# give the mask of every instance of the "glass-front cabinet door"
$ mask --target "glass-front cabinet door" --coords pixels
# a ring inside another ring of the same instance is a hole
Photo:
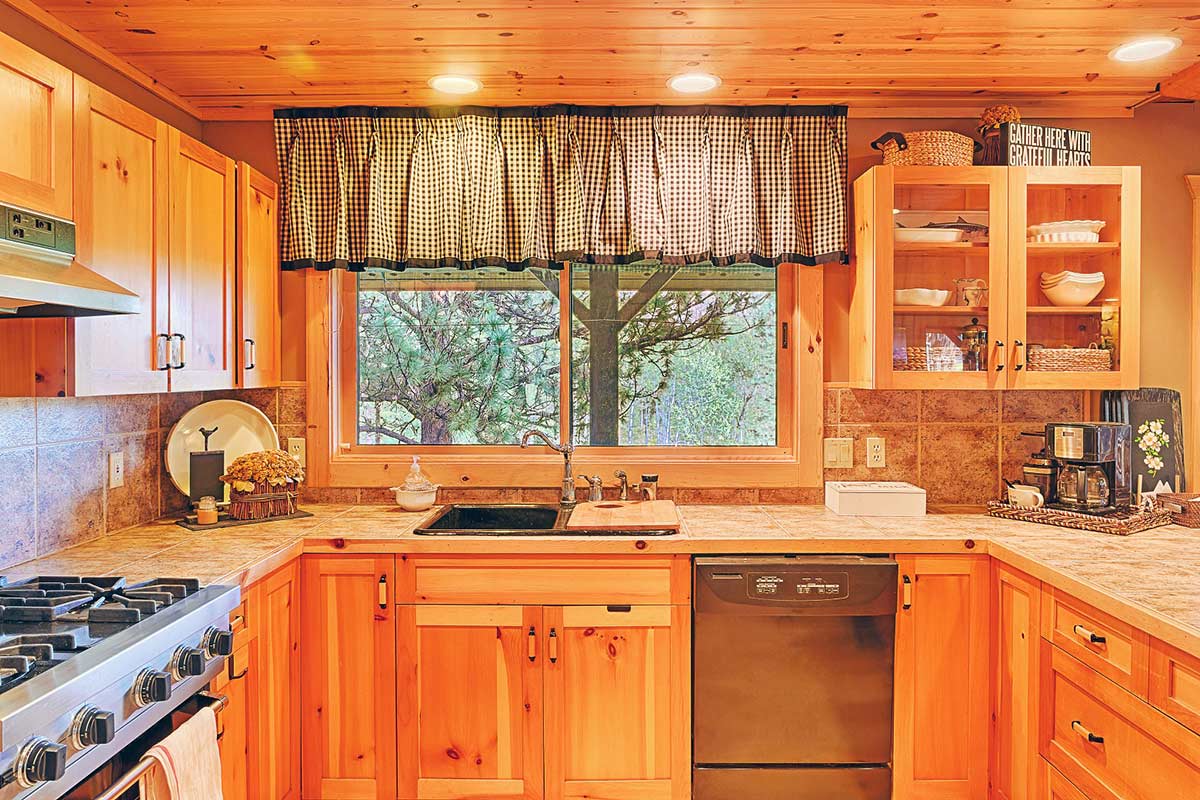
[[[884,388],[998,388],[1004,385],[1008,353],[1003,331],[1006,324],[1007,173],[1003,167],[885,167],[873,169],[874,181],[859,187],[859,209],[873,208],[872,220],[858,219],[861,274],[874,281],[874,384]],[[863,203],[862,191],[874,193],[873,202]],[[869,237],[869,253],[862,247]],[[866,238],[864,228],[875,228]]]
[[[1031,167],[1009,169],[1010,219],[1009,238],[1009,332],[1012,354],[1008,383],[1013,388],[1063,388],[1096,389],[1137,387],[1138,381],[1140,173],[1137,167]]]

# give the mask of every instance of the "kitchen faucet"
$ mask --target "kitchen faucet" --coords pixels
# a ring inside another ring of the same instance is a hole
[[[575,491],[575,484],[572,466],[572,455],[575,449],[574,445],[568,443],[560,444],[555,442],[542,432],[537,430],[530,430],[523,434],[521,441],[521,448],[528,448],[530,439],[534,437],[542,439],[546,446],[564,456],[564,474],[562,484],[562,490],[560,503],[564,506],[572,506],[576,504]]]

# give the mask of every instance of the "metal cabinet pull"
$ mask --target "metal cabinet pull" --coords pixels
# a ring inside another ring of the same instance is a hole
[[[534,626],[530,626],[528,633],[528,658],[531,663],[536,662],[537,652],[537,646],[536,629]]]
[[[167,334],[157,334],[155,337],[155,369],[158,371],[166,371],[172,369],[172,365],[170,361],[170,345],[171,337]]]
[[[245,370],[253,370],[256,366],[256,343],[254,339],[250,338],[244,339],[243,360]]]
[[[1024,346],[1023,341],[1018,339],[1014,341],[1014,362],[1013,371],[1019,371],[1023,369],[1024,365],[1023,361],[1020,356],[1021,350]]]
[[[235,655],[230,655],[227,659],[227,673],[229,681],[236,681],[245,678],[249,671],[249,667],[244,667],[240,673],[235,674],[234,670],[235,666]]]
[[[184,334],[178,333],[170,334],[170,340],[178,340],[178,361],[172,360],[171,369],[182,369],[186,367],[185,348],[186,338]],[[172,352],[175,350],[172,346]]]
[[[558,659],[558,636],[555,628],[551,627],[548,638],[549,662],[554,665]]]
[[[380,609],[386,609],[388,605],[388,598],[387,577],[386,574],[380,576],[378,583],[378,603]]]
[[[781,349],[785,350],[789,349],[789,323],[785,321],[781,325]]]
[[[1097,744],[1104,744],[1104,737],[1095,735],[1078,720],[1071,722],[1071,729],[1081,737],[1090,743]]]
[[[905,610],[911,609],[913,600],[912,593],[912,579],[907,575],[902,576],[902,608]]]
[[[1005,370],[1004,347],[1004,341],[996,341],[997,359],[997,363],[995,370],[999,372]]]
[[[1076,636],[1089,643],[1096,644],[1106,644],[1106,637],[1097,634],[1080,624],[1075,624],[1072,629]]]

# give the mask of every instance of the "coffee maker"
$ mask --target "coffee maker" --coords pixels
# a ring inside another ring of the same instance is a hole
[[[1066,510],[1101,515],[1128,509],[1131,501],[1132,437],[1130,424],[1108,422],[1080,422],[1076,423],[1048,423],[1045,430],[1046,448],[1055,466],[1056,486],[1054,502],[1047,505]]]

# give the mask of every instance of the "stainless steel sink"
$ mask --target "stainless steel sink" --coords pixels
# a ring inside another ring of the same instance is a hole
[[[676,534],[674,530],[629,531],[602,529],[569,529],[565,526],[572,510],[558,505],[522,504],[453,504],[445,507],[423,527],[413,530],[417,535],[468,536],[661,536]]]

